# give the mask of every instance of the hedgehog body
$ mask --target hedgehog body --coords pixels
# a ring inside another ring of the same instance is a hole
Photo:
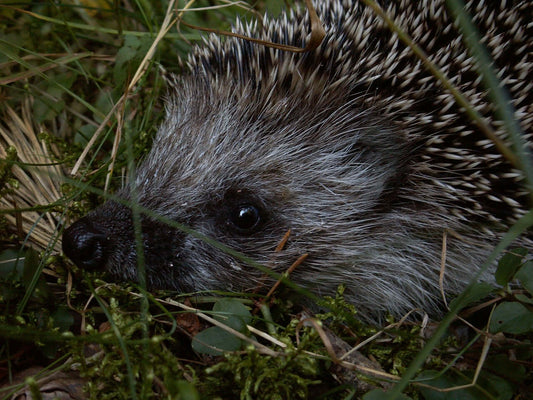
[[[345,297],[357,306],[363,318],[378,319],[387,312],[397,316],[417,307],[435,314],[440,308],[439,276],[444,233],[448,231],[444,286],[448,294],[457,293],[469,282],[508,226],[527,211],[527,191],[522,187],[523,174],[511,167],[413,53],[392,34],[381,19],[359,1],[316,1],[317,11],[327,33],[323,43],[314,51],[298,55],[236,39],[211,36],[204,45],[197,47],[188,59],[190,74],[178,78],[167,106],[167,117],[155,139],[151,152],[139,167],[134,184],[140,205],[220,242],[278,272],[284,272],[302,253],[310,254],[291,276],[292,281],[323,294],[332,294],[340,284],[346,285]],[[240,291],[266,284],[262,272],[196,236],[146,216],[141,218],[147,286],[188,292],[214,289]],[[532,27],[526,16],[533,14],[531,1],[469,1],[468,8],[494,61],[495,70],[512,97],[516,116],[530,143],[533,123],[533,82]],[[384,2],[386,11],[444,71],[503,139],[506,135],[461,38],[442,0]],[[66,230],[62,248],[79,266],[104,266],[119,279],[138,279],[131,210],[115,202],[108,202]],[[236,30],[269,41],[303,47],[308,37],[308,20],[303,10],[264,20],[264,25],[237,23]],[[284,250],[275,253],[276,246],[289,228],[292,232]],[[520,243],[533,250],[531,234]],[[120,195],[129,200],[131,192],[126,188]]]

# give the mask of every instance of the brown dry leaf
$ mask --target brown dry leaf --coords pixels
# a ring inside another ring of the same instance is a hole
[[[86,400],[88,397],[83,388],[85,381],[74,372],[68,372],[58,371],[39,379],[34,378],[39,389],[42,400],[51,400],[55,399],[64,400]],[[34,367],[27,370],[23,371],[15,377],[14,384],[20,384],[28,378],[34,377],[41,371],[39,367]],[[28,386],[19,390],[10,397],[10,400],[30,400],[34,399]],[[4,386],[3,390],[7,389]]]
[[[200,332],[201,330],[206,328],[201,322],[197,314],[190,312],[185,312],[183,313],[178,313],[176,316],[176,321],[179,326],[189,334],[193,336]],[[185,299],[184,303],[188,306],[191,306],[191,303],[189,299]]]

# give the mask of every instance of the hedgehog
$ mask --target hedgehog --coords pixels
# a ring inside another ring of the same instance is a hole
[[[135,178],[111,200],[71,225],[63,234],[63,252],[82,268],[107,270],[117,281],[144,281],[149,289],[167,289],[187,293],[208,290],[243,292],[267,287],[271,278],[238,253],[279,274],[303,254],[309,255],[290,275],[291,281],[319,295],[332,295],[343,284],[345,299],[354,305],[363,319],[378,321],[387,315],[400,316],[415,309],[437,316],[444,307],[438,280],[443,260],[443,238],[446,233],[443,288],[448,297],[458,293],[468,284],[507,229],[530,208],[522,172],[509,163],[425,66],[373,10],[357,0],[331,0],[313,2],[326,34],[321,44],[314,50],[298,53],[272,48],[235,37],[210,36],[187,57],[188,73],[174,78],[166,106],[166,118],[155,137],[152,149],[136,170]],[[510,95],[515,114],[530,149],[533,120],[533,85],[532,26],[527,16],[533,15],[532,1],[469,1],[466,6],[493,60],[493,68]],[[441,0],[383,1],[385,12],[422,47],[505,141],[507,136],[450,12]],[[309,39],[308,11],[295,9],[274,18],[265,17],[262,23],[237,21],[233,29],[248,36],[281,44],[304,47]],[[132,212],[126,203],[134,201],[150,213],[140,213],[143,258],[137,257]],[[528,231],[518,244],[533,250],[533,236]],[[275,249],[288,230],[290,234],[281,252]]]

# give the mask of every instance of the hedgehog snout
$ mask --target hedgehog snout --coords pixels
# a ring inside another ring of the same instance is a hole
[[[109,244],[103,229],[86,217],[77,221],[64,231],[62,241],[62,248],[64,253],[80,268],[91,270],[105,267]]]

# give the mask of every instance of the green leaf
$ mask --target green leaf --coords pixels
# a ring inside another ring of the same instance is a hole
[[[518,271],[514,277],[519,280],[524,288],[533,296],[533,261],[530,260],[525,263]]]
[[[487,359],[484,364],[484,370],[491,371],[504,378],[510,381],[519,382],[523,382],[527,377],[526,368],[517,361],[509,360],[508,356],[503,354],[499,354],[494,356]]]
[[[507,285],[513,278],[515,274],[522,264],[525,256],[527,255],[527,250],[524,248],[516,248],[511,250],[507,253],[503,255],[498,263],[498,267],[495,274],[496,282],[503,286]]]
[[[30,248],[28,248],[25,252],[24,265],[22,278],[22,282],[27,288],[33,280],[34,275],[40,273],[40,262],[39,257],[36,251]]]
[[[32,109],[35,121],[39,123],[55,118],[65,107],[65,102],[63,97],[66,95],[68,90],[72,85],[77,75],[71,72],[63,72],[61,73],[49,73],[46,81],[39,84],[38,86],[42,91],[47,93],[48,96],[36,97]]]
[[[8,278],[13,274],[17,281],[21,278],[24,266],[24,255],[20,254],[19,250],[8,249],[0,253],[0,278],[4,279]]]
[[[213,326],[204,330],[195,335],[192,341],[192,347],[195,352],[216,356],[221,355],[225,352],[230,351],[235,351],[240,350],[242,346],[242,342],[239,338],[217,326]]]
[[[418,381],[436,388],[443,389],[464,385],[469,383],[469,381],[463,377],[447,374],[442,374],[438,371],[432,370],[427,370],[421,372],[417,378]],[[420,387],[420,392],[425,400],[474,400],[479,399],[464,389],[447,392],[443,392],[427,387]]]
[[[191,383],[184,380],[177,380],[174,378],[165,381],[165,385],[167,389],[172,396],[172,399],[183,400],[200,400],[200,396],[195,386]]]
[[[193,349],[200,353],[212,355],[220,355],[228,351],[236,351],[241,349],[243,344],[241,339],[221,328],[214,326],[206,329],[198,334],[193,338],[192,345]],[[244,334],[248,334],[247,324],[251,323],[252,317],[248,309],[237,299],[220,299],[213,305],[214,318],[228,326]]]
[[[87,124],[80,127],[76,133],[74,137],[74,141],[75,143],[80,145],[81,146],[86,146],[90,139],[91,139],[97,128],[93,125],[91,125]]]
[[[140,63],[149,49],[152,41],[149,37],[139,37],[132,35],[126,35],[125,37],[124,44],[117,53],[113,74],[117,88],[121,88],[126,81],[132,78]]]
[[[5,63],[17,58],[17,56],[20,52],[19,46],[21,45],[22,39],[20,35],[12,34],[8,35],[2,35],[0,43],[0,63]]]
[[[481,388],[487,389],[490,393],[494,393],[494,398],[501,400],[511,400],[513,397],[514,390],[513,386],[511,382],[497,375],[490,373],[482,372],[478,381],[478,383]],[[487,397],[483,396],[478,398],[484,399]]]
[[[118,97],[114,95],[113,91],[107,90],[103,90],[99,92],[95,102],[96,109],[97,107],[98,112],[93,113],[93,118],[99,123],[103,122],[105,117],[112,109],[118,99]]]
[[[494,286],[488,283],[484,282],[476,283],[468,287],[467,291],[465,291],[464,295],[466,298],[465,306],[475,303],[485,298],[495,290]],[[453,308],[460,297],[458,297],[453,299],[450,303],[450,308]]]
[[[366,393],[362,398],[362,400],[386,400],[387,398],[387,394],[381,389],[375,389],[371,391]],[[400,394],[402,395],[396,397],[397,400],[411,400],[411,398],[403,394]]]
[[[215,313],[214,317],[230,327],[242,333],[247,334],[248,332],[246,325],[251,324],[252,316],[247,307],[242,304],[238,299],[233,299],[220,299],[214,304],[213,309]]]
[[[20,294],[20,284],[22,277],[24,266],[24,253],[19,250],[11,249],[7,249],[7,250],[0,252],[0,295],[3,301],[13,300],[19,298]]]
[[[44,302],[51,294],[50,287],[46,283],[42,276],[41,277],[42,267],[40,257],[38,253],[33,248],[28,248],[25,253],[23,277],[22,283],[27,289],[31,289],[33,290],[32,294],[34,298]],[[37,279],[35,286],[32,287],[32,283],[34,279]]]
[[[67,307],[61,306],[51,315],[54,323],[54,326],[58,327],[61,332],[67,331],[74,323],[74,318],[69,311]]]
[[[494,399],[505,400],[511,399],[512,393],[512,386],[504,379],[491,373],[482,372],[479,377],[476,384],[472,386],[458,390],[442,391],[426,387],[420,387],[420,392],[425,400],[486,400],[488,392]],[[462,372],[450,370],[443,374],[437,371],[431,370],[420,372],[417,381],[421,382],[439,389],[449,389],[464,385],[471,384],[473,379],[474,371],[470,370]]]
[[[506,302],[498,305],[492,315],[490,326],[490,333],[502,332],[514,334],[521,334],[533,331],[533,313],[523,305],[517,302]]]
[[[516,293],[515,296],[516,300],[520,302],[521,303],[529,304],[533,305],[533,298],[532,298],[520,293]]]

